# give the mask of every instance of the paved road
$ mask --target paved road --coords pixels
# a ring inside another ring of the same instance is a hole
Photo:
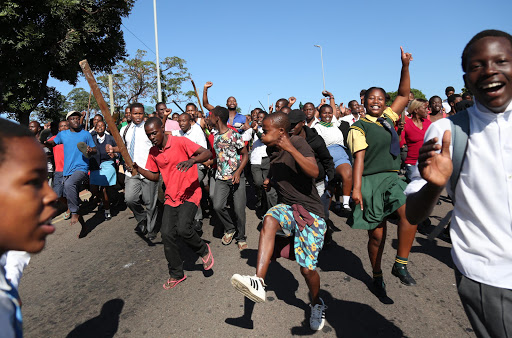
[[[79,227],[70,227],[66,221],[58,221],[56,233],[49,237],[46,249],[32,258],[19,287],[23,303],[25,337],[108,337],[114,334],[119,337],[197,337],[284,336],[313,334],[308,327],[309,306],[306,286],[295,261],[281,260],[272,264],[266,281],[268,285],[267,302],[252,307],[232,287],[229,280],[233,273],[254,274],[258,239],[258,219],[253,210],[247,209],[247,228],[249,249],[240,254],[235,244],[224,246],[220,243],[221,230],[205,221],[203,237],[209,241],[215,258],[213,273],[205,274],[195,255],[188,249],[183,250],[188,279],[173,290],[163,290],[162,285],[168,276],[161,242],[151,246],[134,233],[134,217],[128,210],[120,210],[111,221],[101,222],[102,214],[90,213],[86,218],[94,228],[87,237],[78,240]],[[388,239],[383,257],[384,275],[390,299],[384,305],[368,289],[371,269],[366,251],[367,235],[365,231],[351,229],[345,224],[346,218],[331,214],[338,231],[333,234],[334,242],[322,252],[319,264],[323,298],[329,307],[326,313],[327,324],[318,336],[367,337],[435,337],[474,337],[457,295],[450,256],[450,245],[441,239],[429,243],[424,235],[418,233],[410,257],[409,270],[419,283],[414,287],[404,287],[390,272],[396,251],[396,225],[389,224]],[[451,207],[444,203],[435,209],[432,219],[434,226]]]

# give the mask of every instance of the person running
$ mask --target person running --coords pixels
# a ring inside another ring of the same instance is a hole
[[[209,270],[213,267],[214,259],[209,245],[203,241],[192,227],[193,220],[201,199],[201,191],[198,179],[197,170],[188,170],[195,164],[207,161],[212,155],[210,151],[196,144],[185,137],[177,137],[165,134],[161,119],[154,117],[147,120],[144,129],[153,146],[150,150],[145,169],[134,162],[132,169],[152,182],[158,182],[161,173],[166,188],[165,193],[166,197],[161,229],[162,238],[165,256],[168,262],[169,273],[170,277],[163,286],[164,289],[172,289],[187,278],[183,270],[183,262],[180,256],[178,239],[180,238],[194,251],[202,258],[204,270]]]
[[[55,228],[51,223],[52,218],[57,215],[56,202],[58,197],[48,184],[47,177],[47,163],[46,156],[39,142],[27,127],[12,122],[5,119],[0,119],[0,187],[0,212],[2,216],[0,220],[0,256],[11,250],[25,251],[31,253],[38,253],[44,248],[46,237],[54,232]],[[23,337],[21,302],[17,289],[13,284],[6,276],[4,266],[0,263],[0,325],[2,337]]]
[[[466,113],[460,112],[452,118],[442,119],[432,124],[425,135],[425,144],[420,148],[418,164],[419,171],[407,188],[407,217],[412,222],[419,222],[429,216],[439,197],[445,188],[454,201],[450,233],[457,288],[462,304],[477,337],[512,337],[512,254],[511,245],[512,241],[512,187],[511,183],[512,163],[511,145],[512,141],[512,36],[504,31],[486,30],[475,35],[466,45],[462,54],[462,67],[465,85],[474,95],[475,104],[467,109]],[[462,118],[468,126],[466,143],[457,140],[464,132],[453,128]]]
[[[405,195],[403,194],[406,184],[398,175],[401,163],[399,139],[393,124],[401,118],[396,112],[402,112],[408,103],[410,88],[409,64],[412,59],[412,55],[404,52],[401,46],[401,57],[402,65],[400,81],[397,97],[390,107],[386,106],[386,93],[382,88],[372,87],[366,91],[364,99],[366,111],[366,116],[353,124],[349,132],[348,143],[354,158],[353,174],[354,182],[352,197],[355,204],[352,216],[347,222],[353,229],[363,229],[369,232],[368,251],[373,273],[373,283],[377,297],[386,297],[386,292],[381,267],[381,262],[387,230],[386,219],[392,214],[397,212],[399,217],[398,230],[398,250],[392,270],[392,274],[400,279],[401,283],[409,286],[416,285],[415,281],[407,270],[408,257],[415,237],[417,226],[409,223],[405,216]]]
[[[271,181],[278,191],[280,203],[268,210],[264,218],[263,225],[260,235],[255,276],[247,276],[236,274],[231,277],[231,282],[235,289],[254,302],[265,302],[265,279],[271,258],[274,252],[275,238],[278,232],[293,239],[295,258],[300,267],[301,273],[305,279],[309,289],[311,302],[310,328],[314,330],[321,330],[325,323],[325,304],[319,296],[320,284],[320,277],[316,269],[318,254],[322,248],[326,225],[322,203],[315,187],[314,180],[318,176],[319,171],[313,151],[304,138],[297,136],[289,137],[290,127],[290,122],[286,114],[278,112],[267,116],[263,122],[263,132],[262,139],[269,149],[271,156],[271,163],[270,178],[266,180],[267,186]]]
[[[93,140],[96,146],[97,152],[90,160],[90,174],[91,194],[101,201],[103,206],[105,219],[109,220],[112,218],[110,210],[110,197],[113,193],[112,189],[116,184],[116,179],[117,175],[114,159],[118,154],[112,153],[107,153],[106,146],[109,145],[113,147],[118,147],[112,135],[106,134],[106,126],[103,120],[101,120],[96,122],[95,133],[93,136]]]
[[[401,134],[401,146],[405,144],[408,149],[405,161],[407,182],[410,182],[412,175],[417,169],[417,165],[419,150],[423,143],[424,135],[431,123],[427,118],[428,116],[428,101],[421,99],[414,99],[409,105],[409,114],[410,118],[406,118],[405,125]]]
[[[137,224],[134,230],[141,235],[147,235],[148,240],[154,240],[156,236],[157,204],[158,182],[154,182],[138,174],[126,166],[125,175],[125,196],[126,204],[134,214]],[[141,164],[143,170],[152,144],[146,135],[144,128],[145,122],[143,121],[144,113],[144,106],[140,103],[133,103],[130,107],[132,123],[122,128],[120,132],[127,147],[128,152],[132,160]],[[105,147],[108,154],[119,153],[119,148],[108,144]]]
[[[439,96],[435,95],[436,96],[432,96],[429,100],[429,104],[430,112],[427,117],[428,120],[433,123],[434,122],[440,119],[447,117],[447,113],[443,112],[443,107],[441,98]]]
[[[245,167],[248,161],[248,152],[240,134],[232,129],[227,125],[229,117],[229,110],[223,107],[217,106],[210,113],[210,121],[218,132],[214,137],[214,148],[216,155],[216,170],[213,197],[213,206],[217,215],[224,226],[225,232],[222,238],[222,244],[229,245],[234,236],[240,251],[247,249],[245,230],[246,216],[245,212],[246,204],[246,196],[245,177],[243,173]],[[232,219],[227,209],[227,205],[229,197],[232,197],[236,219]]]
[[[243,115],[237,112],[237,103],[236,99],[231,95],[227,100],[226,104],[229,114],[227,125],[232,126],[237,129],[239,133],[243,132],[242,127],[246,122],[247,118]],[[212,111],[215,107],[209,104],[207,92],[209,88],[213,86],[212,82],[208,81],[204,86],[203,95],[203,105],[208,111]]]
[[[189,113],[185,113],[180,115],[178,122],[180,127],[179,136],[185,137],[200,146],[206,149],[208,148],[207,144],[207,140],[205,135],[199,124],[195,123],[190,123],[193,122],[191,115]],[[202,230],[202,224],[203,214],[202,209],[200,205],[199,205],[195,216],[193,224],[194,228],[198,232]],[[196,169],[198,172],[198,180],[201,186],[202,191],[204,188],[203,180],[207,174],[207,168],[201,163],[197,163]]]
[[[351,212],[350,204],[350,196],[352,189],[352,169],[349,157],[344,144],[344,138],[340,129],[333,124],[333,108],[329,105],[325,104],[320,107],[320,122],[315,125],[314,128],[323,139],[333,159],[336,173],[342,179],[342,196],[343,194],[342,210],[346,212]]]
[[[82,230],[79,237],[85,236],[87,232],[83,218],[79,213],[79,206],[80,202],[79,193],[81,184],[87,179],[89,168],[89,157],[97,152],[95,144],[90,133],[82,129],[80,122],[80,113],[76,111],[70,111],[66,116],[70,129],[59,132],[53,140],[44,142],[47,146],[53,147],[60,144],[64,144],[64,167],[63,171],[64,181],[64,194],[67,198],[68,208],[71,213],[71,225],[75,224],[79,221],[82,226]]]

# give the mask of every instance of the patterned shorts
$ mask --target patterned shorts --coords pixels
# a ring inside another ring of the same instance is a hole
[[[285,204],[278,204],[267,211],[266,215],[270,216],[277,220],[282,228],[284,235],[288,237],[290,236],[294,236],[294,246],[295,258],[299,265],[307,268],[310,270],[316,270],[318,255],[323,246],[324,240],[324,236],[327,227],[324,219],[312,213],[309,214],[314,218],[313,224],[306,226],[301,232],[294,218],[292,207]]]

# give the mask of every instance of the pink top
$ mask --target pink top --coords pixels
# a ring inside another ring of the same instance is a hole
[[[167,132],[171,131],[180,130],[180,127],[178,122],[171,119],[167,119],[166,122],[165,127],[165,131]]]
[[[63,172],[64,162],[64,145],[60,144],[53,147],[53,151],[55,166],[55,172]],[[53,136],[53,137],[48,140],[50,141],[54,140],[56,136]]]
[[[406,118],[404,129],[401,134],[401,146],[407,143],[408,149],[407,156],[404,164],[416,165],[419,155],[419,150],[424,142],[424,138],[426,131],[431,124],[431,122],[427,119],[423,119],[423,127],[421,130],[416,126],[411,118]]]

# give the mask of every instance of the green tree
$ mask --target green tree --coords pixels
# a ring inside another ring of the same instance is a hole
[[[413,93],[415,98],[427,99],[425,95],[420,90],[412,88],[411,87],[411,92]],[[397,90],[393,92],[388,92],[386,93],[390,96],[390,100],[386,101],[386,105],[390,106],[391,104],[396,98],[398,94]]]
[[[89,105],[89,99],[90,93],[80,87],[78,87],[71,90],[66,97],[66,109],[69,110],[83,111],[88,109]],[[96,111],[100,110],[99,106],[96,101],[95,97],[91,94],[90,105],[90,109]]]
[[[48,87],[48,91],[43,99],[37,106],[34,110],[35,114],[40,121],[47,121],[60,120],[64,118],[66,114],[66,97],[63,95],[53,87]]]
[[[138,50],[135,57],[123,61],[114,67],[113,72],[114,74],[113,79],[114,105],[118,109],[135,102],[139,102],[150,97],[155,104],[157,100],[157,82],[156,63],[146,58],[147,51],[142,50]],[[165,102],[173,100],[180,102],[194,95],[194,91],[182,92],[182,86],[183,82],[191,78],[186,65],[186,61],[178,57],[166,57],[160,64],[160,73],[162,89],[162,100]],[[105,74],[98,77],[98,82],[103,91],[108,93],[108,75]],[[105,95],[106,102],[110,96]]]
[[[3,0],[0,9],[0,25],[2,29],[0,36],[0,111],[24,124],[28,124],[29,115],[47,95],[53,92],[46,86],[49,77],[75,85],[81,72],[78,62],[83,59],[87,59],[93,71],[108,71],[125,56],[125,43],[121,29],[122,17],[128,16],[135,0],[51,0],[41,1]]]

